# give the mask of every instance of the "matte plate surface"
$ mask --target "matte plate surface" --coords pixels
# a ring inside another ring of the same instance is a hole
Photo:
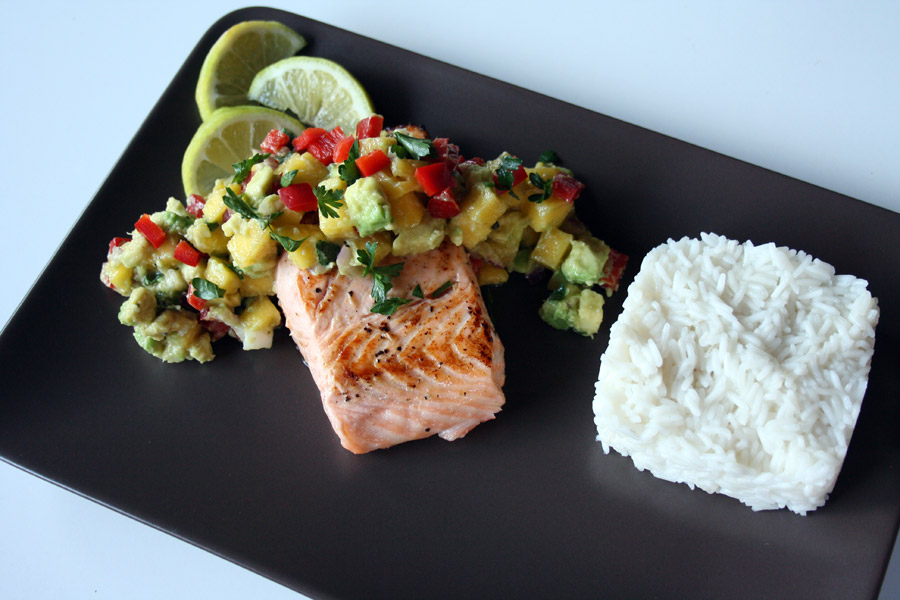
[[[443,597],[870,598],[877,594],[897,529],[900,504],[898,406],[900,215],[515,87],[288,13],[254,7],[230,14],[209,29],[161,99],[0,338],[0,457],[13,464],[317,598]],[[499,417],[452,444],[435,438],[357,457],[342,449],[329,426],[308,370],[283,329],[270,351],[243,353],[231,339],[219,344],[214,363],[165,365],[143,352],[115,317],[121,298],[102,286],[97,278],[109,238],[129,232],[139,213],[161,209],[169,195],[181,196],[180,159],[199,121],[192,93],[206,50],[228,26],[245,19],[278,19],[309,39],[306,53],[336,59],[359,78],[388,124],[419,123],[461,145],[465,156],[493,157],[507,149],[532,162],[544,150],[553,148],[588,186],[577,210],[595,233],[632,257],[622,290],[607,304],[607,320],[594,340],[550,329],[535,314],[545,291],[516,279],[493,293],[497,328],[507,348],[507,405]],[[786,511],[756,513],[732,499],[656,479],[617,454],[604,455],[595,438],[591,408],[593,384],[610,329],[644,253],[668,239],[704,231],[802,249],[868,281],[882,308],[870,385],[843,471],[828,505],[804,518]]]

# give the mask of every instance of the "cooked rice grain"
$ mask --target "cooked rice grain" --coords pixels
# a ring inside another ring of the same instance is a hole
[[[834,486],[843,462],[865,392],[879,313],[877,301],[867,290],[867,282],[848,275],[836,275],[833,267],[802,252],[769,244],[758,246],[704,233],[700,239],[671,240],[649,252],[629,289],[622,313],[611,329],[609,346],[602,357],[593,406],[599,439],[606,453],[612,448],[660,478],[735,497],[755,510],[787,508],[802,515],[823,505]]]

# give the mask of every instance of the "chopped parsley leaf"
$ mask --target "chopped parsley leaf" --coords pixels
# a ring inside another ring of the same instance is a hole
[[[341,179],[349,185],[353,184],[361,175],[355,161],[360,157],[360,153],[358,140],[354,140],[349,152],[348,157],[344,162],[339,165],[338,169],[338,173]]]
[[[433,299],[438,297],[442,295],[448,291],[452,287],[453,283],[450,279],[440,286],[433,292],[428,296]]]
[[[343,196],[343,190],[337,189],[330,190],[320,185],[313,190],[318,202],[318,209],[322,216],[326,218],[338,218],[339,216],[337,209],[344,205],[339,201]]]
[[[560,164],[560,159],[556,152],[552,150],[547,150],[540,155],[537,162],[548,164]]]
[[[279,243],[287,252],[293,252],[297,250],[308,237],[308,236],[299,240],[295,240],[287,236],[281,235],[270,229],[269,233],[270,237]]]
[[[205,300],[211,300],[217,298],[222,298],[225,294],[225,290],[219,287],[211,281],[198,277],[192,279],[191,283],[194,289],[193,294],[198,297]]]
[[[287,187],[292,184],[294,179],[298,173],[297,168],[292,170],[284,173],[282,176],[280,181],[281,187]]]
[[[550,198],[552,194],[552,179],[544,180],[541,176],[533,172],[529,174],[529,179],[532,185],[542,191],[538,193],[528,195],[528,200],[532,202],[539,203]]]
[[[438,154],[431,140],[417,138],[398,132],[394,132],[394,136],[398,143],[397,145],[392,145],[391,150],[400,158],[410,158],[414,159],[437,158]]]
[[[315,249],[318,263],[322,266],[327,266],[333,264],[336,260],[342,246],[325,240],[318,240],[315,245]]]
[[[264,154],[255,154],[251,157],[232,165],[235,171],[235,174],[232,180],[232,183],[240,183],[248,176],[253,166],[262,162],[269,157],[268,153]]]

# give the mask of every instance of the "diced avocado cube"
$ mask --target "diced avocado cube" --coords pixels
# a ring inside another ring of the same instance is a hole
[[[379,231],[388,229],[392,222],[389,200],[376,179],[372,177],[365,177],[359,179],[347,188],[344,194],[344,199],[347,204],[352,222],[361,236],[365,237]]]
[[[569,253],[559,268],[567,281],[588,286],[597,285],[603,274],[603,268],[609,256],[610,248],[602,241],[596,238],[591,237],[572,241]]]
[[[564,330],[570,328],[583,335],[591,337],[597,332],[602,321],[604,297],[590,289],[584,289],[574,285],[566,285],[555,292],[543,303],[539,311],[541,318],[554,328]]]
[[[269,193],[273,186],[275,175],[273,169],[267,165],[262,164],[254,173],[251,179],[246,185],[244,191],[245,198],[254,206],[258,206],[261,202]]]
[[[155,317],[157,303],[155,296],[152,292],[143,287],[136,287],[131,293],[128,299],[121,305],[118,316],[119,320],[123,325],[132,326],[142,323],[147,323],[152,322]]]
[[[417,254],[429,251],[440,246],[445,236],[445,230],[446,220],[427,216],[415,227],[399,232],[393,242],[392,254],[396,256],[403,256]]]

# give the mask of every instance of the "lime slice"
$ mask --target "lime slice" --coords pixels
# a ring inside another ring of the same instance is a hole
[[[212,190],[217,179],[233,177],[234,172],[233,165],[251,156],[253,152],[257,152],[260,144],[270,130],[283,128],[297,136],[304,128],[300,122],[284,113],[263,107],[249,106],[235,107],[224,107],[216,110],[201,125],[195,133],[184,154],[182,165],[182,175],[185,197],[195,193],[205,196]]]
[[[345,133],[354,132],[358,121],[374,113],[368,93],[348,71],[334,61],[316,57],[303,56],[286,58],[270,65],[259,72],[253,80],[247,93],[248,98],[269,107],[293,112],[306,125],[330,129],[339,125]]]
[[[208,53],[201,68],[195,95],[202,119],[206,120],[217,107],[247,105],[246,92],[255,75],[266,66],[294,54],[306,45],[306,40],[290,28],[278,22],[270,21],[245,21],[232,26],[217,40]]]

